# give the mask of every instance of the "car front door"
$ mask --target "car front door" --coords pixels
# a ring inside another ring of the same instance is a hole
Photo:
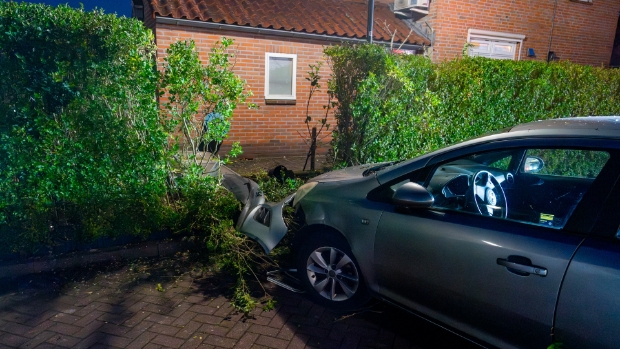
[[[568,219],[609,158],[609,153],[578,149],[567,155],[562,149],[522,149],[513,153],[512,157],[489,164],[479,159],[495,159],[472,154],[445,162],[434,168],[423,182],[435,198],[436,205],[428,209],[407,209],[395,205],[394,210],[384,212],[378,226],[375,243],[375,269],[381,295],[448,325],[499,347],[521,347],[544,348],[550,344],[554,313],[560,287],[571,258],[584,238],[581,234],[569,234]],[[582,162],[595,156],[600,158],[590,173],[570,172],[565,167],[582,167]],[[537,173],[541,169],[528,170],[526,164],[527,156],[548,162],[545,172]],[[587,184],[576,186],[576,176]],[[531,201],[522,193],[529,193]]]

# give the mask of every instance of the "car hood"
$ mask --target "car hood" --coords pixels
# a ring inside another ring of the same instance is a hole
[[[388,162],[384,163],[366,164],[357,166],[349,167],[339,170],[332,171],[318,176],[311,179],[310,182],[321,182],[319,183],[344,181],[359,178],[370,175],[374,176],[373,168],[378,168],[391,163]]]

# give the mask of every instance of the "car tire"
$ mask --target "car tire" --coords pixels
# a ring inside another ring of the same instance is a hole
[[[302,243],[298,252],[296,264],[299,278],[309,297],[316,303],[333,310],[348,311],[358,309],[366,303],[370,298],[368,290],[358,264],[345,239],[337,233],[320,232],[311,234]]]

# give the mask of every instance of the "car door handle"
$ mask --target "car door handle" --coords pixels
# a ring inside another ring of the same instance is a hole
[[[504,259],[498,258],[496,264],[504,266],[510,270],[508,271],[517,271],[517,274],[522,275],[521,273],[538,275],[543,277],[547,275],[547,269],[537,266],[521,264]]]

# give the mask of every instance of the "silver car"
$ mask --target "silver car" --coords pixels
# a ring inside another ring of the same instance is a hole
[[[618,229],[620,225],[620,117],[592,117],[548,120],[516,126],[496,134],[461,143],[405,162],[364,165],[327,173],[310,180],[293,195],[280,203],[265,203],[256,184],[248,183],[245,208],[238,224],[240,230],[260,243],[268,253],[289,231],[282,217],[283,206],[292,205],[301,228],[296,232],[298,277],[311,298],[316,302],[331,308],[348,309],[360,306],[372,296],[388,301],[481,344],[507,348],[545,348],[553,343],[562,343],[564,348],[618,348],[620,343],[620,248]]]

